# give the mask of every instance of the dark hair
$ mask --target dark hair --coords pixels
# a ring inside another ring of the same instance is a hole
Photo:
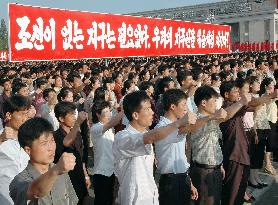
[[[130,93],[125,96],[123,100],[123,106],[124,112],[128,120],[131,121],[133,120],[132,115],[135,112],[139,112],[141,108],[141,103],[146,101],[150,101],[150,99],[148,95],[147,95],[145,91],[137,91]]]
[[[178,103],[182,100],[187,98],[186,94],[181,90],[179,89],[169,89],[171,90],[167,90],[163,95],[162,100],[163,98],[163,102],[164,110],[167,111],[168,111],[170,107],[172,104],[177,105],[178,105]]]
[[[99,101],[95,103],[94,103],[92,107],[92,119],[93,123],[98,123],[99,121],[98,116],[97,118],[97,114],[101,114],[102,110],[108,107],[109,109],[110,107],[110,103],[106,101]]]
[[[264,94],[266,91],[266,87],[270,85],[273,81],[273,80],[274,79],[270,78],[266,77],[268,78],[264,78],[262,82],[261,82],[259,94],[260,96]]]
[[[225,98],[225,94],[226,92],[230,92],[235,86],[236,88],[236,85],[234,81],[225,81],[221,83],[220,88],[220,93],[223,98]]]
[[[158,73],[161,74],[166,70],[169,69],[169,66],[165,64],[161,64],[158,68]]]
[[[188,76],[192,76],[193,78],[193,73],[191,71],[185,70],[181,70],[183,71],[179,71],[177,75],[177,81],[178,81],[180,85],[182,85],[182,81],[184,81]]]
[[[258,66],[262,64],[263,62],[263,60],[259,59],[258,58],[255,62],[255,67],[258,68]]]
[[[130,72],[128,75],[128,80],[132,80],[138,76],[138,74],[134,72]]]
[[[31,100],[27,97],[19,95],[15,95],[8,98],[4,103],[3,108],[3,112],[5,116],[7,112],[12,113],[14,112],[26,110],[30,108],[31,106]]]
[[[214,97],[219,97],[219,94],[211,87],[207,85],[202,85],[204,86],[199,87],[196,91],[194,95],[194,101],[197,107],[198,106],[199,106],[202,101],[202,100],[206,100],[206,101]]]
[[[26,146],[31,147],[33,142],[45,133],[52,133],[53,131],[53,127],[49,121],[43,118],[37,117],[36,117],[26,121],[26,122],[21,125],[18,131],[18,140],[21,147],[23,148]]]
[[[22,82],[16,82],[18,83],[14,83],[12,87],[12,94],[15,95],[18,93],[21,88],[28,87],[27,84],[26,84]]]
[[[166,87],[167,88],[169,85],[171,81],[172,83],[173,79],[170,77],[165,77],[161,79],[160,79],[157,84],[157,90],[158,94],[163,94]]]
[[[59,102],[63,101],[64,97],[65,99],[66,97],[70,92],[73,93],[72,89],[68,87],[63,87],[60,91],[58,95],[57,94],[57,98]]]
[[[115,82],[113,78],[111,77],[107,77],[103,79],[103,86],[106,90],[107,86],[105,86],[109,83],[114,83]]]
[[[105,101],[105,95],[106,89],[104,87],[100,87],[96,89],[94,95],[93,103],[97,102],[98,101]]]
[[[274,74],[273,74],[276,81],[278,78],[278,69],[276,69],[275,71],[274,69]]]
[[[255,71],[256,70],[251,69],[250,68],[247,72],[246,76],[248,77],[252,75]]]
[[[146,81],[142,82],[139,86],[139,89],[143,91],[145,91],[151,87],[152,86],[154,86],[153,83],[152,83],[148,81]]]
[[[57,93],[56,92],[53,88],[47,88],[43,90],[43,98],[46,99],[49,95],[50,91],[51,92]]]
[[[132,80],[126,80],[125,82],[124,80],[123,86],[121,90],[121,94],[124,96],[127,92],[130,87],[132,86],[133,82]]]
[[[47,84],[47,82],[45,78],[46,77],[39,77],[41,78],[37,78],[35,82],[36,88],[39,88],[43,85]]]
[[[249,84],[249,81],[245,79],[237,79],[235,82],[235,86],[241,89],[241,87],[242,89],[245,84]]]
[[[81,78],[78,72],[77,71],[73,71],[69,73],[67,77],[67,81],[73,83],[74,82],[74,78]]]
[[[0,81],[0,85],[2,86],[7,82],[11,82],[11,81],[7,76],[3,76]]]
[[[218,73],[212,73],[211,75],[211,79],[212,81],[216,81],[220,79],[220,77]]]
[[[70,102],[63,101],[56,104],[56,106],[54,108],[55,117],[56,117],[59,122],[60,122],[59,118],[61,117],[64,118],[68,113],[73,112],[76,110],[76,105],[74,103]]]
[[[148,69],[144,69],[140,72],[139,77],[140,81],[143,81],[144,80],[144,76],[150,71]]]

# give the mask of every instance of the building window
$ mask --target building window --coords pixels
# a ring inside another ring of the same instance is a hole
[[[264,21],[264,29],[265,37],[265,41],[268,41],[269,43],[270,39],[270,19],[268,19]]]
[[[244,42],[249,42],[249,21],[245,21],[244,24]]]

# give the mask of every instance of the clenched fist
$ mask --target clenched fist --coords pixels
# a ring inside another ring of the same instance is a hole
[[[246,94],[244,94],[241,99],[241,102],[245,105],[249,105],[247,104],[251,101],[252,97],[250,93]]]
[[[195,113],[188,111],[185,116],[184,119],[185,117],[185,123],[188,124],[195,124],[197,119],[197,115]]]
[[[226,119],[227,115],[226,109],[225,111],[222,107],[221,109],[217,110],[214,114],[214,119],[218,120],[222,120]]]
[[[78,115],[76,122],[77,123],[80,125],[88,118],[88,114],[86,112],[82,111],[83,112],[79,112]]]
[[[65,153],[67,152],[63,153],[58,162],[55,166],[56,170],[57,170],[59,175],[66,173],[74,169],[75,164],[76,164],[75,160],[76,160],[75,156],[71,153]]]

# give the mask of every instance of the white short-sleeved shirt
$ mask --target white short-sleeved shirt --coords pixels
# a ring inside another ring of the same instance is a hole
[[[113,147],[113,151],[115,160],[115,173],[118,178],[120,186],[118,195],[119,199],[119,203],[122,205],[158,205],[158,192],[153,175],[154,154],[152,145],[150,144],[144,145],[143,134],[145,134],[138,131],[129,124],[124,130],[116,134],[114,143]]]
[[[94,161],[93,174],[100,174],[109,177],[114,173],[114,158],[112,149],[114,140],[114,134],[112,129],[107,130],[104,134],[103,131],[104,125],[100,122],[93,125],[91,129],[92,136],[92,140],[94,145]]]
[[[0,204],[3,205],[12,205],[13,203],[12,199],[10,198],[9,191],[9,186],[14,177],[21,172],[27,167],[29,159],[29,155],[21,148],[19,143],[17,140],[9,139],[1,144],[0,147]]]
[[[186,135],[179,135],[178,132],[178,128],[177,130],[169,135],[165,138],[155,143],[155,146],[156,158],[158,162],[158,167],[157,169],[158,173],[163,174],[175,173],[173,174],[181,173],[186,173],[188,169],[190,166],[187,160],[185,152]],[[172,121],[162,116],[161,115],[160,120],[156,126],[156,128],[162,127],[172,123]]]

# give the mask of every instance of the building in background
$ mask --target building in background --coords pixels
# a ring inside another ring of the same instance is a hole
[[[278,47],[278,0],[230,0],[215,3],[201,4],[198,5],[181,7],[135,13],[129,15],[152,17],[156,18],[173,19],[181,20],[213,23],[231,25],[231,44],[241,44],[270,43],[274,45],[277,49]]]

